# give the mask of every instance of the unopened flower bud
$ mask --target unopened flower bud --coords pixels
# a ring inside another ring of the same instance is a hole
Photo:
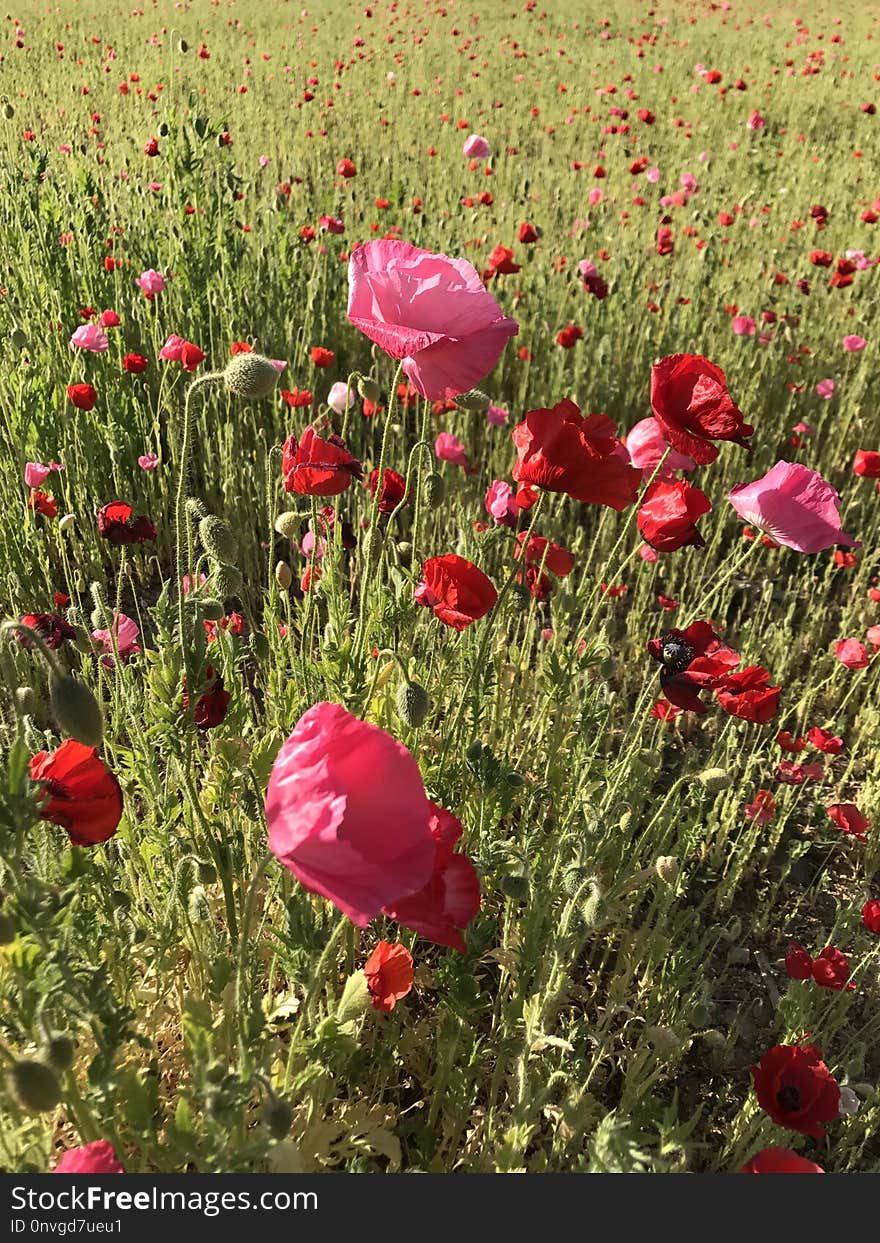
[[[32,688],[28,686],[21,686],[16,689],[15,696],[19,709],[23,715],[34,715],[38,708],[36,697]]]
[[[396,694],[396,706],[397,712],[402,721],[411,728],[417,728],[423,723],[430,709],[430,701],[426,690],[418,683],[411,681],[407,681],[400,684]]]
[[[199,522],[209,516],[208,512],[202,501],[194,497],[188,497],[185,503],[185,506],[188,513],[193,520]]]
[[[720,768],[710,768],[702,771],[697,778],[703,786],[709,793],[716,794],[730,787],[731,781],[727,770]]]
[[[454,399],[456,405],[465,410],[480,413],[485,412],[489,407],[490,403],[490,399],[487,394],[478,389],[474,389],[458,396]]]
[[[217,879],[217,873],[216,869],[212,863],[202,860],[197,860],[197,874],[200,885],[210,885],[216,883]]]
[[[681,1040],[673,1029],[658,1025],[645,1027],[645,1033],[654,1049],[660,1053],[671,1054],[677,1052],[681,1047]]]
[[[212,586],[222,598],[238,595],[243,583],[242,575],[235,566],[223,564],[216,564],[212,567],[211,578]]]
[[[412,557],[412,544],[406,541],[400,541],[396,546],[397,556],[401,565],[410,565]]]
[[[524,903],[528,901],[530,893],[530,884],[529,879],[523,872],[514,872],[501,877],[500,886],[503,893],[513,901]]]
[[[270,395],[276,387],[279,372],[269,359],[259,354],[246,352],[234,356],[227,365],[223,373],[223,380],[227,389],[234,394],[246,399],[259,399]]]
[[[291,587],[293,579],[292,571],[287,562],[280,560],[275,567],[275,577],[276,581],[282,590],[286,591]]]
[[[293,1112],[289,1104],[277,1097],[273,1097],[263,1112],[263,1120],[273,1139],[279,1141],[285,1138],[289,1132],[293,1121]]]
[[[654,869],[659,879],[669,885],[674,884],[678,877],[680,871],[679,862],[676,857],[668,856],[661,856],[656,859]]]
[[[60,518],[58,522],[58,527],[60,531],[65,532],[69,530],[74,525],[76,516],[72,513],[67,513]]]
[[[206,552],[215,560],[227,565],[234,565],[238,557],[238,542],[229,527],[218,517],[210,515],[199,521],[199,537]]]
[[[13,106],[9,102],[5,102],[3,109],[3,114],[6,120],[11,120],[15,115],[15,111]]]
[[[69,1069],[73,1062],[75,1049],[74,1041],[68,1034],[56,1033],[49,1037],[43,1051],[44,1056],[49,1065],[59,1073],[63,1073]]]
[[[296,542],[300,531],[301,521],[296,512],[292,511],[285,511],[277,515],[274,522],[274,530],[292,543]]]
[[[52,1110],[58,1105],[61,1099],[61,1091],[59,1082],[54,1070],[43,1062],[30,1059],[16,1061],[8,1076],[9,1087],[22,1109],[28,1112],[44,1112]]]
[[[381,394],[381,390],[379,384],[373,377],[365,376],[358,376],[357,389],[360,397],[375,404],[380,400]]]
[[[429,472],[424,479],[424,498],[428,508],[436,511],[444,501],[446,496],[446,486],[443,478],[438,472]]]
[[[69,675],[57,675],[52,673],[49,685],[51,709],[61,730],[85,746],[96,747],[100,744],[103,732],[103,716],[99,703],[89,688]]]

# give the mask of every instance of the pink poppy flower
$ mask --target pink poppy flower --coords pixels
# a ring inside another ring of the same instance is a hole
[[[98,353],[105,352],[109,347],[109,341],[105,333],[93,324],[82,324],[72,335],[70,339],[70,348],[83,350]]]
[[[817,383],[815,390],[816,394],[826,400],[830,400],[834,393],[836,387],[835,382],[832,378],[827,378]]]
[[[165,277],[154,269],[147,269],[140,276],[135,279],[135,283],[143,292],[146,298],[150,300],[165,289],[166,285]]]
[[[755,321],[751,316],[739,315],[732,320],[732,328],[735,335],[742,336],[754,336],[756,329]]]
[[[476,134],[471,134],[465,142],[463,148],[463,153],[466,157],[478,160],[484,160],[490,157],[491,149],[488,140],[481,136]]]
[[[492,516],[496,524],[515,528],[516,520],[521,508],[517,501],[515,492],[507,481],[495,480],[490,485],[486,493],[484,502],[486,511]]]
[[[327,402],[328,406],[340,415],[344,414],[346,407],[346,403],[352,404],[356,391],[353,386],[350,392],[346,382],[340,381],[336,381],[331,387],[328,393]]]
[[[865,348],[867,344],[867,340],[858,335],[851,334],[843,337],[842,342],[843,348],[849,352],[859,352]]]
[[[97,629],[92,632],[92,638],[104,653],[102,663],[109,668],[114,667],[114,652],[113,639],[115,635],[117,649],[120,657],[124,661],[128,657],[143,650],[137,642],[139,635],[139,628],[135,622],[125,614],[114,612],[113,620],[109,629]]]
[[[423,250],[403,241],[384,239],[364,243],[353,252],[349,264],[348,320],[394,359],[403,359],[403,371],[418,394],[432,400],[455,397],[474,388],[494,368],[508,338],[518,333],[517,321],[504,316],[500,306],[487,291],[471,263]]]
[[[649,183],[656,184],[660,178],[660,169],[655,167],[648,170],[645,175]]]
[[[52,1172],[60,1174],[125,1174],[124,1169],[110,1143],[104,1140],[100,1140],[66,1150]]]
[[[491,426],[503,427],[507,425],[509,418],[509,411],[493,404],[490,404],[486,412],[486,420]]]
[[[159,352],[159,358],[168,361],[180,361],[183,348],[186,343],[183,338],[175,334],[170,334]]]
[[[730,503],[743,521],[765,532],[777,543],[804,553],[815,553],[836,545],[859,547],[860,543],[842,531],[839,514],[839,496],[835,489],[816,472],[802,465],[779,461],[764,477],[752,483],[736,485],[729,493]]]
[[[746,123],[747,128],[752,131],[760,131],[766,126],[766,120],[757,110],[753,110]]]
[[[59,463],[51,462],[47,465],[35,462],[27,462],[24,471],[24,481],[29,488],[40,488],[50,473],[63,470],[63,466]]]
[[[870,657],[864,645],[859,641],[853,638],[838,640],[835,644],[835,654],[837,659],[849,669],[855,670],[867,667],[870,663]]]
[[[693,458],[670,447],[656,419],[650,416],[641,420],[625,436],[625,447],[631,464],[642,471],[644,480],[650,478],[668,450],[668,455],[657,478],[671,480],[677,470],[689,472],[697,468]]]
[[[451,433],[443,432],[438,435],[435,442],[435,454],[439,460],[448,462],[461,468],[468,474],[475,473],[466,455],[464,446],[460,440]]]
[[[150,471],[156,468],[159,463],[159,457],[153,452],[149,452],[138,457],[138,464],[140,468],[146,471]]]
[[[588,202],[590,206],[596,206],[601,200],[603,196],[602,192],[599,188],[595,187],[589,191]]]
[[[383,908],[421,890],[432,877],[436,846],[429,826],[434,810],[427,798],[418,765],[410,752],[382,729],[355,718],[339,705],[322,701],[306,711],[274,760],[265,803],[271,852],[308,890],[330,900],[354,923],[364,928]]]

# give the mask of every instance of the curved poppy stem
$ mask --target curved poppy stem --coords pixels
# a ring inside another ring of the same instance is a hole
[[[748,544],[744,552],[737,558],[733,562],[714,584],[707,595],[700,603],[687,623],[683,624],[680,628],[685,629],[696,620],[701,620],[723,588],[753,552],[760,544],[760,540],[756,537],[754,541]]]

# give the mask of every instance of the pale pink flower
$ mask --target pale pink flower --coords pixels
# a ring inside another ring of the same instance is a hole
[[[125,614],[114,612],[110,629],[97,629],[92,632],[92,638],[103,651],[102,663],[111,669],[114,665],[114,648],[113,639],[115,636],[119,657],[124,661],[131,655],[143,650],[137,642],[139,635],[139,628],[135,622]]]
[[[262,154],[259,158],[259,164],[261,168],[265,168],[269,164],[270,160],[268,156]]]
[[[140,468],[146,471],[150,471],[156,468],[159,463],[158,455],[154,452],[148,452],[138,457],[138,464]]]
[[[849,669],[855,670],[867,667],[870,663],[871,659],[867,650],[861,642],[853,638],[838,640],[835,644],[835,654],[837,659]]]
[[[182,586],[184,596],[188,595],[192,586],[192,581],[189,575],[185,574],[182,578]],[[207,581],[207,576],[203,571],[199,576],[198,585],[203,586]]]
[[[157,271],[153,269],[147,269],[140,276],[135,279],[135,283],[143,292],[149,301],[165,289],[166,285],[165,277]]]
[[[185,339],[175,334],[170,334],[159,352],[159,358],[168,361],[180,361],[183,348],[186,343]]]
[[[654,185],[660,180],[660,169],[655,167],[648,170],[645,175],[647,180]]]
[[[668,480],[672,479],[676,471],[693,471],[696,466],[694,459],[689,456],[671,448],[655,418],[649,417],[641,420],[625,435],[625,449],[631,464],[642,471],[643,479],[647,480],[651,477],[666,453],[669,454],[656,478]]]
[[[439,460],[448,462],[462,468],[466,474],[475,473],[466,455],[464,446],[460,440],[451,433],[443,432],[438,435],[435,442],[435,454]]]
[[[732,328],[735,335],[742,336],[754,336],[756,329],[756,324],[754,318],[744,315],[737,315],[732,322]]]
[[[327,399],[327,404],[338,414],[342,415],[345,412],[347,400],[351,405],[356,390],[352,387],[350,391],[347,383],[342,381],[337,381],[331,387],[328,393]]]
[[[826,400],[830,400],[834,393],[836,387],[835,382],[832,378],[828,378],[816,383],[815,390],[816,394]]]
[[[308,710],[300,719],[275,760],[267,789],[266,808],[271,853],[310,891],[330,900],[355,924],[363,928],[385,907],[422,889],[432,876],[436,847],[429,825],[434,810],[427,798],[418,765],[408,750],[382,729],[355,718],[339,705],[322,701]]]
[[[24,479],[27,486],[31,488],[40,488],[50,473],[63,470],[63,465],[53,462],[46,465],[36,462],[29,462],[25,464]]]
[[[800,420],[797,424],[795,424],[792,430],[799,435],[810,436],[815,435],[816,429],[810,425]]]
[[[590,206],[596,206],[601,200],[603,196],[602,190],[595,186],[589,191],[588,200]]]
[[[859,352],[865,348],[867,344],[867,340],[858,335],[851,334],[843,337],[842,344],[844,349],[849,352]]]
[[[490,404],[486,412],[486,420],[491,426],[503,427],[507,425],[509,417],[509,411],[494,404]]]
[[[148,183],[148,189],[153,192],[156,192],[162,189],[162,184],[156,181],[152,181]]]
[[[656,563],[659,558],[659,553],[648,544],[642,544],[637,552],[641,559],[647,563],[652,564]]]
[[[747,128],[752,131],[760,131],[766,126],[766,119],[761,115],[759,111],[754,110],[750,115],[746,123]]]
[[[492,516],[496,524],[515,527],[520,508],[513,488],[506,481],[496,480],[489,485],[486,493],[484,502],[486,511]]]
[[[87,323],[79,327],[72,335],[70,339],[70,348],[83,350],[98,353],[105,352],[109,347],[109,341],[107,337],[97,326]]]
[[[765,532],[777,543],[804,553],[815,553],[836,545],[858,547],[860,543],[842,531],[839,513],[839,496],[836,490],[816,472],[800,464],[779,461],[764,477],[752,483],[736,485],[729,493],[730,503],[743,521]]]
[[[467,157],[479,160],[485,160],[491,155],[491,149],[488,140],[481,136],[476,134],[471,134],[465,142],[463,148],[463,154]]]

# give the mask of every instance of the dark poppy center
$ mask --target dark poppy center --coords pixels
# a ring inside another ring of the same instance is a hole
[[[801,1107],[801,1094],[799,1089],[795,1085],[787,1084],[780,1089],[777,1094],[777,1102],[782,1112],[797,1112]]]
[[[694,659],[695,653],[693,645],[682,637],[670,633],[664,638],[661,653],[663,662],[668,672],[673,675],[684,672]]]
[[[42,779],[41,783],[44,787],[45,791],[53,798],[70,799],[70,793],[67,787],[61,782],[54,778]]]

